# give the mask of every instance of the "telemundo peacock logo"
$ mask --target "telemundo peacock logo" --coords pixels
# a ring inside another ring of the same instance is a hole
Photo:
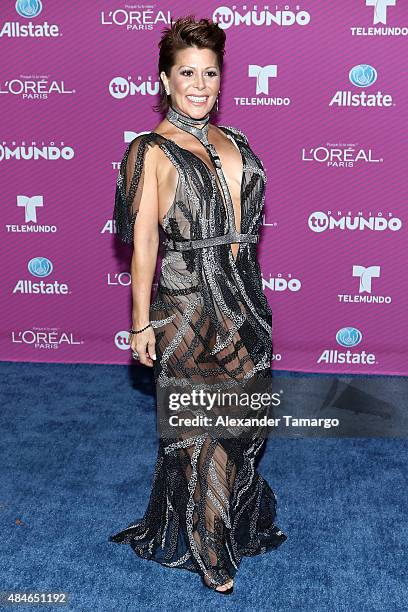
[[[375,68],[368,64],[360,64],[353,67],[349,70],[348,77],[351,84],[363,90],[357,93],[350,91],[337,91],[330,101],[329,106],[346,107],[390,107],[394,106],[392,95],[378,91],[374,93],[366,93],[364,89],[372,86],[377,80],[378,74]]]
[[[26,294],[35,295],[39,294],[48,295],[65,295],[71,293],[67,284],[63,283],[56,279],[52,281],[44,281],[44,278],[48,277],[53,271],[54,267],[52,261],[45,257],[35,257],[30,259],[27,265],[27,269],[30,274],[31,275],[40,280],[38,282],[34,282],[30,279],[19,279],[16,284],[13,290],[13,294]]]

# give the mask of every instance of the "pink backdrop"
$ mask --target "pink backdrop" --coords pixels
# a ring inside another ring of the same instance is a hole
[[[264,4],[195,3],[195,16],[214,18],[227,33],[226,57],[221,89],[219,123],[243,129],[254,151],[263,159],[268,175],[265,211],[259,253],[266,294],[273,311],[274,369],[315,372],[407,374],[407,262],[406,234],[407,194],[408,2],[401,0],[345,0],[341,2],[310,0],[302,4],[271,2],[268,14],[262,13]],[[131,250],[115,240],[111,217],[118,166],[128,142],[140,132],[153,130],[162,118],[150,108],[158,101],[157,46],[162,29],[173,19],[193,11],[189,1],[130,6],[114,0],[66,2],[25,0],[1,3],[0,14],[2,134],[0,156],[2,187],[2,313],[0,321],[2,360],[50,362],[128,363],[131,357],[127,340],[131,303],[129,270]],[[35,292],[42,280],[45,289]]]

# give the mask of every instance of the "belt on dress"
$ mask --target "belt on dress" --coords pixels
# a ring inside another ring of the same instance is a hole
[[[166,246],[170,246],[171,250],[183,251],[220,245],[234,243],[258,243],[260,235],[248,233],[229,232],[229,233],[219,236],[211,237],[203,239],[181,240],[175,240],[170,238],[165,242]]]

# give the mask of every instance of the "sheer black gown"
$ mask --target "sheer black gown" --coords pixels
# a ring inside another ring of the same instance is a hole
[[[163,221],[166,240],[157,293],[150,309],[150,317],[155,333],[157,358],[154,364],[154,376],[157,390],[176,385],[186,389],[232,388],[238,381],[271,380],[272,336],[272,312],[263,291],[261,274],[256,249],[264,202],[266,177],[262,162],[252,150],[245,135],[235,127],[219,126],[241,153],[242,164],[240,232],[236,227],[234,209],[220,160],[214,147],[207,141],[208,117],[204,129],[196,128],[197,121],[170,107],[167,116],[172,123],[196,136],[208,153],[209,165],[196,155],[155,132],[141,133],[129,144],[122,160],[117,180],[114,216],[117,234],[123,242],[132,243],[134,225],[143,189],[144,159],[148,147],[160,147],[170,161],[173,169],[174,200]],[[168,437],[161,436],[149,503],[145,515],[108,539],[113,542],[129,544],[140,557],[156,561],[165,566],[198,572],[214,588],[236,574],[242,556],[253,556],[278,547],[288,538],[275,523],[277,502],[275,493],[255,468],[265,437],[215,436],[202,428]],[[231,249],[231,242],[240,243],[236,258]]]

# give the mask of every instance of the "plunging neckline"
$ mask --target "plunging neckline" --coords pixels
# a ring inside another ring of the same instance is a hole
[[[212,176],[218,192],[221,198],[227,219],[228,219],[229,231],[231,231],[231,221],[235,231],[237,231],[235,211],[232,200],[231,192],[228,186],[227,180],[225,179],[231,200],[233,215],[232,221],[228,212],[228,208],[227,204],[224,200],[224,195],[221,187],[219,186],[216,174],[212,171],[204,160],[188,149],[182,147],[173,140],[165,137],[163,135],[153,131],[152,134],[159,136],[165,140],[174,144],[179,149],[188,153],[204,165],[208,172]],[[240,233],[242,233],[242,215],[243,211],[242,202],[242,196],[246,163],[244,156],[241,149],[233,137],[228,134],[223,130],[227,137],[235,143],[241,156],[242,167],[241,176],[239,201],[240,221]],[[230,250],[235,263],[238,259],[241,248],[241,243],[238,243],[239,245],[236,257],[233,256],[231,245]],[[223,127],[217,126],[221,129]]]

